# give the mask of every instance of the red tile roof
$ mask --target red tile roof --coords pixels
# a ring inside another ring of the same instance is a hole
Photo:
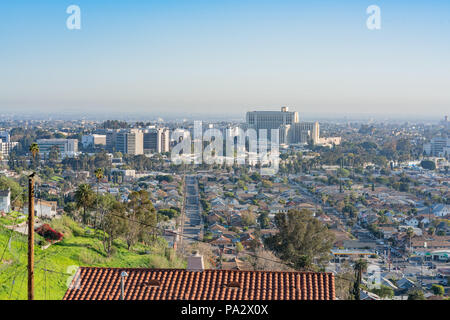
[[[120,300],[121,282],[120,275],[123,270],[129,275],[125,279],[124,291],[126,300],[335,300],[335,286],[333,273],[293,272],[220,270],[191,271],[176,269],[137,269],[103,268],[80,267],[63,299],[68,300]],[[239,289],[233,286],[239,283]]]

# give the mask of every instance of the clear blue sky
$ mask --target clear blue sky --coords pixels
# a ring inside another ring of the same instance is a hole
[[[19,111],[88,111],[179,112],[223,113],[238,114],[251,109],[277,109],[284,104],[300,112],[335,113],[433,114],[439,117],[450,111],[450,1],[379,1],[223,0],[97,1],[93,0],[73,1],[33,1],[15,0],[0,4],[0,112]],[[381,8],[382,30],[371,31],[366,28],[366,8],[373,3]],[[81,30],[67,30],[66,25],[66,7],[76,3],[81,9]]]

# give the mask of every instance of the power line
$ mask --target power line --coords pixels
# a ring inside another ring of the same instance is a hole
[[[6,252],[6,250],[9,244],[10,243],[14,233],[14,226],[16,225],[19,218],[19,215],[15,218],[14,225],[11,227],[9,240],[6,242],[2,255],[0,259],[0,264],[3,260],[4,256]],[[23,191],[19,193],[13,201],[12,203],[16,203],[15,202],[20,196],[24,194],[25,190],[21,190]]]
[[[282,261],[278,261],[250,253],[242,253],[242,254],[250,256],[268,261],[279,264],[287,266],[291,268],[295,268],[295,266],[291,264]],[[138,223],[147,227],[154,229],[158,229],[164,231],[166,230],[160,227],[152,226],[143,222],[131,219],[130,218],[119,215],[112,213],[108,213],[110,214],[117,217],[128,220],[132,222]],[[197,239],[197,238],[178,233],[174,231],[170,232],[174,234],[182,237],[191,239],[196,242],[203,243],[209,243],[206,241]],[[335,276],[347,281],[354,282],[354,280],[347,279],[340,276],[335,275]],[[309,269],[305,270],[308,272],[313,272],[313,270]]]

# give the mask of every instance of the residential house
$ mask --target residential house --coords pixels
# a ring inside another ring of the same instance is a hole
[[[437,217],[443,217],[447,215],[450,215],[450,205],[440,204],[438,204],[434,206],[432,210],[433,215]]]
[[[36,216],[42,218],[51,219],[56,217],[57,215],[57,202],[55,201],[47,201],[39,199],[35,199],[35,203],[34,207]]]
[[[10,189],[5,189],[7,190],[0,190],[0,211],[5,213],[9,213],[11,210],[11,193]]]

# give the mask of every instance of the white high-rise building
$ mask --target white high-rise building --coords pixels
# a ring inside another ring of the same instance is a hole
[[[18,142],[11,142],[9,132],[5,131],[0,131],[0,157],[3,158],[7,156],[9,156],[10,152],[18,145]]]
[[[280,111],[255,111],[247,112],[246,117],[246,122],[249,128],[252,128],[256,130],[258,135],[260,134],[259,129],[267,129],[267,136],[270,140],[271,134],[271,129],[280,129],[281,126],[293,125],[294,123],[298,123],[298,112],[290,112],[287,107],[282,107]]]
[[[320,127],[318,122],[299,122],[289,126],[285,126],[285,135],[284,133],[285,140],[284,144],[306,144],[311,141],[314,145],[318,143],[320,138]],[[280,139],[280,143],[282,142]]]
[[[450,156],[450,138],[449,138],[445,136],[438,136],[440,137],[435,137],[431,139],[430,143],[424,144],[423,148],[425,153],[430,156],[439,157],[446,157]]]
[[[37,143],[39,147],[39,153],[43,155],[47,154],[51,151],[53,147],[57,148],[61,156],[75,156],[78,152],[78,140],[74,139],[38,139]]]

